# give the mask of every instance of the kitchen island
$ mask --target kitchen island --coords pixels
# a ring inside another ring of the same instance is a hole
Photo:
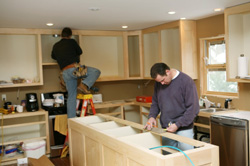
[[[219,165],[219,148],[216,146],[170,133],[165,132],[163,133],[157,133],[152,131],[148,132],[143,130],[144,125],[143,125],[107,115],[101,114],[94,116],[89,116],[78,118],[69,119],[69,135],[70,159],[71,166],[89,166],[87,165],[96,166],[123,166],[127,165],[134,166],[170,166],[183,165],[188,166],[193,164],[197,166],[206,166],[210,165],[217,166]],[[163,147],[155,149],[150,149],[152,148],[161,146],[161,138],[162,136],[177,140],[197,147],[195,149],[187,150],[182,153],[178,151]],[[168,155],[163,155],[161,151],[167,151],[171,153]],[[183,154],[184,152],[188,157]]]

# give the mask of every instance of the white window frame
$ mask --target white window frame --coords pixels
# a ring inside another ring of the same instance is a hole
[[[221,40],[221,39],[225,40],[225,39],[224,35],[221,35],[221,36],[205,38],[201,38],[200,41],[200,78],[200,89],[201,95],[213,96],[217,96],[234,97],[238,97],[238,92],[236,93],[225,92],[209,91],[207,89],[207,73],[208,69],[216,68],[217,69],[225,69],[226,71],[226,64],[220,64],[206,65],[206,53],[208,53],[208,46],[205,44],[209,43],[205,41],[217,40]],[[238,86],[238,90],[239,92],[239,88]]]

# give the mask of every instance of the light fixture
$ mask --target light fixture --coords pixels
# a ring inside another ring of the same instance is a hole
[[[214,11],[217,12],[221,11],[223,9],[219,8],[215,8]]]
[[[52,23],[48,23],[45,25],[49,26],[53,26],[55,24]]]
[[[183,17],[179,19],[184,20],[187,18]]]
[[[129,27],[125,25],[121,27],[124,29],[127,29]]]
[[[90,7],[89,10],[94,11],[99,11],[101,9],[98,7]]]
[[[52,36],[56,38],[61,36],[58,34],[53,34]]]
[[[170,11],[167,13],[171,15],[177,13],[174,11]]]

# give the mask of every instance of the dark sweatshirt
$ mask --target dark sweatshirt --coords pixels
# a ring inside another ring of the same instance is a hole
[[[73,63],[79,63],[80,61],[80,55],[82,54],[82,50],[78,44],[74,39],[62,39],[54,45],[53,48],[52,52],[51,57],[56,60],[60,67],[62,69],[68,65],[72,64]]]
[[[152,104],[150,109],[149,118],[152,117],[156,118],[160,112],[160,123],[163,128],[167,128],[169,123],[170,122],[175,123],[179,130],[190,129],[193,127],[193,122],[194,118],[198,115],[199,111],[199,105],[197,91],[196,87],[193,80],[189,76],[184,73],[180,72],[180,74],[174,79],[173,79],[169,85],[163,85],[156,81],[154,89],[154,94],[152,100]]]

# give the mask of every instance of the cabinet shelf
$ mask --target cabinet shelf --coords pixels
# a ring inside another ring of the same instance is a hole
[[[43,66],[50,66],[59,65],[56,63],[51,62],[53,63],[42,63]]]
[[[0,145],[3,145],[16,144],[20,144],[18,143],[28,141],[34,140],[36,140],[40,139],[38,140],[42,139],[46,139],[46,136],[42,136],[44,137],[37,137],[26,139],[24,139],[13,141],[4,142],[3,144],[1,142]]]
[[[16,154],[15,156],[11,157],[5,157],[4,155],[1,161],[4,162],[15,160],[16,160],[20,158],[24,158],[25,157],[24,154]]]
[[[30,141],[35,140],[45,140],[46,144],[46,154],[50,153],[49,131],[48,124],[48,112],[43,110],[38,110],[40,111],[32,112],[26,112],[4,115],[2,117],[2,121],[3,125],[0,127],[2,131],[0,134],[0,146],[2,145],[4,146],[14,144],[19,144],[22,142]],[[11,162],[16,161],[17,158],[21,158],[25,156],[19,154],[13,157],[8,157],[4,158],[1,160],[1,164],[6,164]]]
[[[6,85],[0,84],[0,88],[8,88],[17,87],[21,87],[36,86],[40,86],[44,84],[42,83],[22,83],[18,84],[8,84]]]
[[[1,127],[4,129],[15,127],[21,127],[35,125],[41,124],[45,124],[47,122],[32,122],[30,123],[20,124],[8,125]]]
[[[210,127],[211,126],[200,123],[194,123],[194,126],[200,127],[208,129],[210,129]]]

